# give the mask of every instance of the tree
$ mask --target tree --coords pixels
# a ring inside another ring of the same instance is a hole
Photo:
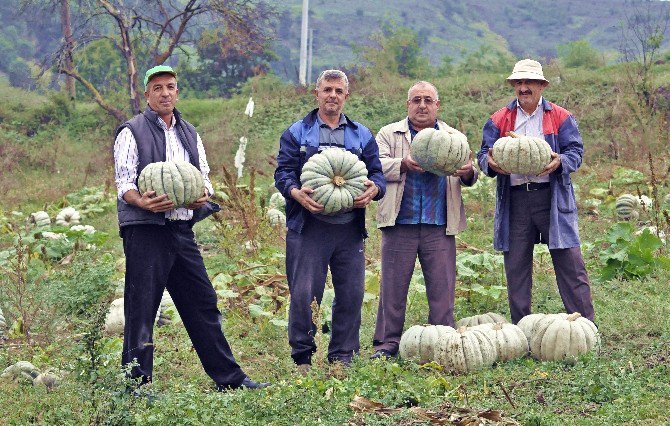
[[[580,67],[592,69],[596,69],[604,65],[604,61],[599,51],[591,46],[587,40],[579,40],[577,41],[558,45],[557,48],[558,55],[565,66],[573,68]]]
[[[380,30],[372,34],[370,38],[372,45],[357,48],[359,54],[364,61],[368,62],[376,72],[396,74],[406,77],[417,78],[430,72],[430,65],[427,58],[423,56],[419,42],[418,34],[410,28],[396,25],[392,23],[385,23]]]
[[[620,50],[624,60],[630,65],[628,76],[631,83],[646,106],[650,108],[653,104],[653,95],[654,91],[652,75],[652,70],[669,26],[670,22],[670,11],[664,3],[648,0],[641,2],[628,2],[626,6],[627,14],[621,27]]]
[[[108,102],[100,88],[95,85],[90,77],[80,71],[77,65],[77,51],[98,40],[105,39],[111,42],[115,51],[121,58],[125,74],[125,89],[128,95],[131,115],[140,112],[140,95],[139,70],[164,63],[175,56],[177,51],[194,44],[197,39],[196,35],[209,22],[225,28],[225,34],[243,39],[250,44],[264,45],[270,35],[265,32],[265,22],[273,16],[273,11],[261,0],[150,0],[80,0],[77,31],[69,42],[65,41],[53,59],[59,72],[77,80],[103,109],[120,121],[127,119],[126,111]],[[74,54],[68,56],[69,46]]]

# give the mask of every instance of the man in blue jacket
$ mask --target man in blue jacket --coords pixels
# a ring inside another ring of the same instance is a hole
[[[514,89],[517,99],[492,115],[484,127],[482,145],[478,155],[478,160],[481,170],[490,177],[497,177],[497,192],[494,225],[494,249],[503,251],[512,323],[516,323],[523,317],[531,313],[531,298],[533,255],[533,245],[539,242],[548,244],[561,297],[568,313],[578,312],[593,321],[594,315],[588,276],[581,253],[577,220],[578,216],[571,176],[582,164],[583,144],[574,116],[568,111],[542,98],[542,93],[549,83],[544,77],[541,65],[536,61],[525,59],[516,64],[511,75],[507,79]],[[498,166],[491,155],[491,149],[496,140],[510,131],[521,135],[545,138],[552,150],[552,160],[538,176],[511,174]]]
[[[326,70],[318,77],[314,93],[319,107],[290,126],[281,136],[275,176],[275,185],[285,198],[288,231],[286,239],[286,270],[291,298],[289,313],[289,343],[292,349],[292,357],[301,372],[306,372],[311,364],[311,358],[316,349],[314,338],[317,325],[313,324],[310,304],[315,298],[319,304],[323,295],[328,267],[330,267],[335,294],[332,310],[332,332],[328,352],[328,361],[349,364],[353,355],[359,351],[359,333],[364,287],[365,260],[364,256],[365,220],[365,208],[371,201],[381,199],[385,191],[385,182],[375,140],[369,129],[345,116],[342,111],[349,94],[349,84],[346,74],[338,70]],[[300,176],[303,165],[313,155],[326,149],[342,149],[356,154],[365,164],[368,171],[367,189],[355,199],[353,211],[331,216],[323,215],[324,206],[310,198],[313,189],[301,186]]]

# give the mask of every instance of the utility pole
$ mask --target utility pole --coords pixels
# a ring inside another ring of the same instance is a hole
[[[308,20],[309,0],[303,0],[302,14],[301,33],[300,56],[299,79],[299,84],[305,86],[306,84],[307,55],[307,47],[308,25]]]
[[[312,80],[312,67],[313,49],[313,45],[314,29],[310,27],[309,32],[308,57],[307,58],[307,84],[311,86]]]

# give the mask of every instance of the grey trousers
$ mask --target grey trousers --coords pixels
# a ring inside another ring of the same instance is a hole
[[[397,353],[404,325],[408,291],[417,256],[418,255],[425,281],[429,310],[428,323],[436,325],[445,325],[454,326],[453,311],[454,307],[456,272],[456,257],[455,236],[445,234],[445,226],[419,224],[417,225],[398,225],[382,228],[382,243],[381,262],[382,260],[380,298],[375,333],[373,343],[376,350],[384,349],[392,353]]]
[[[353,223],[339,225],[331,224],[311,218],[306,221],[302,234],[289,230],[286,239],[286,268],[290,294],[289,321],[288,335],[292,358],[296,364],[310,364],[312,355],[316,350],[315,336],[316,326],[312,321],[312,314],[310,305],[314,298],[321,304],[328,268],[330,267],[335,295],[332,310],[332,332],[328,350],[328,361],[350,362],[353,355],[359,351],[360,346],[359,333],[361,321],[361,311],[364,293],[365,275],[364,240],[359,228]]]
[[[522,318],[531,313],[531,300],[533,257],[533,249],[539,235],[545,244],[549,234],[549,214],[551,203],[551,191],[549,187],[535,191],[511,190],[510,219],[510,236],[509,251],[504,252],[504,262],[507,281],[508,295],[512,322],[516,324]],[[554,249],[550,251],[560,295],[568,313],[578,312],[593,322],[594,314],[588,276],[579,246],[565,249]]]

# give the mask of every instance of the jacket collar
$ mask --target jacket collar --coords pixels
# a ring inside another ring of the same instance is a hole
[[[311,127],[317,122],[317,118],[318,108],[316,108],[309,113],[303,118],[303,122],[306,126]],[[346,125],[354,129],[358,129],[358,125],[347,117],[344,113],[343,115],[346,120]],[[176,113],[176,108],[175,111]]]

